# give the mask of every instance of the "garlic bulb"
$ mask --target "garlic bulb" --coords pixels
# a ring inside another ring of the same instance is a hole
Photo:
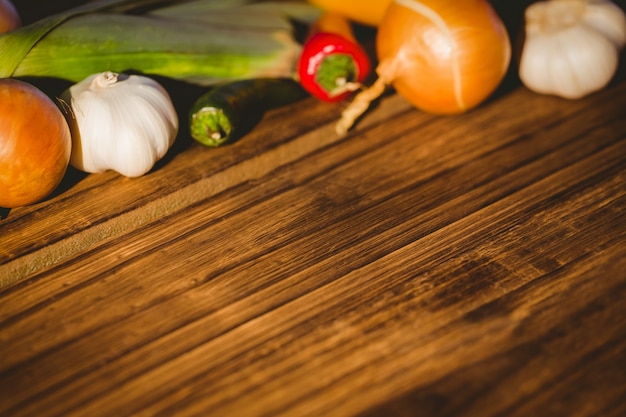
[[[80,170],[91,173],[113,170],[127,177],[138,177],[148,172],[158,160],[163,157],[174,142],[178,131],[178,116],[169,95],[163,87],[154,80],[146,76],[119,74],[108,71],[92,75],[71,87],[61,96],[71,107],[72,152],[69,164]]]
[[[519,75],[525,86],[538,93],[555,95],[571,99],[579,98],[603,88],[611,81],[618,67],[620,53],[626,42],[626,18],[623,11],[616,5],[607,0],[549,0],[531,4],[525,11],[526,22],[525,27],[526,35],[520,60]]]

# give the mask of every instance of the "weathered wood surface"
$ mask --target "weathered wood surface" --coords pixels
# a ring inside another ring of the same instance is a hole
[[[71,172],[62,188],[46,202],[6,213],[0,224],[0,415],[5,416],[410,416],[622,416],[626,414],[626,222],[626,83],[622,74],[608,89],[576,102],[536,95],[514,84],[480,107],[464,115],[441,117],[417,111],[390,93],[343,139],[332,134],[339,107],[308,100],[267,114],[251,133],[232,146],[207,150],[182,137],[173,153],[152,174],[128,180],[112,173],[86,176]]]

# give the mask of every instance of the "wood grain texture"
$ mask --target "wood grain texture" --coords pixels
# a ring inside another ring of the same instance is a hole
[[[39,205],[12,210],[0,222],[0,415],[12,416],[623,416],[626,412],[626,239],[626,82],[623,73],[605,90],[575,102],[537,95],[513,83],[482,106],[466,114],[446,117],[428,115],[410,107],[400,96],[387,94],[347,137],[335,137],[332,127],[342,107],[308,100],[268,113],[248,136],[225,148],[205,149],[182,136],[176,150],[152,174],[132,180],[110,173],[86,176],[71,172],[61,190]]]

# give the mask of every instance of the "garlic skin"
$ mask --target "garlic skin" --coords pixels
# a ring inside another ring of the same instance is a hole
[[[525,11],[525,31],[526,35],[520,60],[519,75],[522,82],[526,87],[537,93],[554,95],[569,99],[577,99],[603,88],[611,81],[618,67],[620,53],[626,42],[626,16],[618,6],[607,0],[549,0],[531,4]]]
[[[146,76],[119,74],[108,71],[90,76],[66,90],[61,97],[71,108],[71,118],[69,122],[72,134],[72,151],[69,164],[78,169],[90,173],[96,173],[113,170],[127,177],[138,177],[150,171],[156,162],[163,157],[175,141],[179,125],[177,113],[167,91],[156,81]]]

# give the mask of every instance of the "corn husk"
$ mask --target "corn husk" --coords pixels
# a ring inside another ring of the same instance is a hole
[[[301,48],[294,36],[293,19],[309,23],[318,16],[320,10],[301,2],[260,2],[240,0],[197,0],[171,4],[158,0],[101,0],[41,20],[18,30],[0,36],[0,77],[52,77],[77,82],[94,73],[106,71],[152,74],[173,78],[201,85],[210,85],[223,80],[263,77],[280,77],[293,76]]]

